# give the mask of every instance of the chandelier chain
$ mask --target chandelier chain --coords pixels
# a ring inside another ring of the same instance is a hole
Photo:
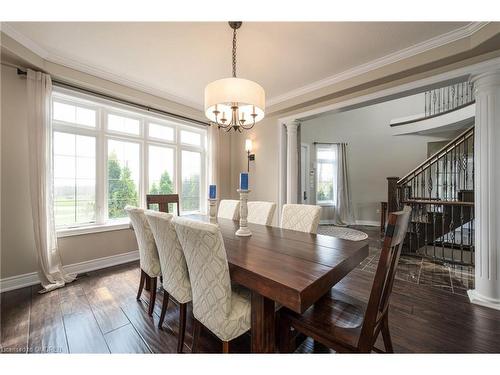
[[[232,55],[232,74],[235,79],[236,76],[236,46],[237,40],[236,29],[233,29],[233,36]]]

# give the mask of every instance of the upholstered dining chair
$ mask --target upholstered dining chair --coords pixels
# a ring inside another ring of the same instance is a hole
[[[150,296],[148,314],[152,316],[155,304],[157,284],[157,277],[161,275],[161,271],[158,253],[154,237],[151,230],[148,222],[146,218],[144,210],[136,207],[126,206],[125,209],[129,217],[136,236],[139,249],[140,264],[141,274],[139,287],[137,295],[137,300],[141,299],[140,298],[146,281],[148,283]]]
[[[291,351],[291,327],[338,352],[355,352],[368,353],[372,351],[381,352],[375,345],[378,336],[381,332],[386,352],[394,352],[389,329],[388,308],[397,266],[412,209],[407,206],[402,211],[390,213],[385,233],[384,241],[367,306],[360,301],[346,295],[333,288],[315,304],[302,314],[296,313],[284,308],[280,312],[280,351],[285,352]]]
[[[321,207],[314,205],[292,204],[285,204],[282,209],[281,228],[310,233],[316,233],[319,224]]]
[[[217,213],[217,217],[224,218],[232,220],[239,220],[239,215],[240,201],[238,200],[221,200],[219,204],[218,212]]]
[[[179,322],[178,343],[177,352],[182,354],[185,334],[187,305],[192,299],[191,286],[185,258],[182,248],[178,240],[176,232],[172,222],[173,215],[167,213],[152,211],[146,211],[145,214],[157,245],[158,252],[162,275],[163,301],[158,327],[162,327],[165,316],[168,306],[169,298],[173,298],[179,305]]]
[[[229,342],[247,332],[250,328],[250,316],[251,312],[250,295],[243,289],[232,288],[225,248],[221,232],[217,225],[190,220],[182,217],[174,217],[173,223],[185,255],[191,283],[193,299],[193,338],[192,351],[197,352],[199,337],[202,326],[207,328],[223,342],[223,353],[229,353]]]
[[[256,201],[249,201],[247,205],[248,207],[248,212],[247,221],[251,223],[265,225],[271,225],[274,214],[276,209],[276,205],[274,202]]]

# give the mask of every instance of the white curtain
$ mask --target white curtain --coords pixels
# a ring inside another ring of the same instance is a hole
[[[52,86],[50,75],[28,69],[27,76],[28,110],[29,171],[30,190],[35,248],[38,265],[38,275],[45,292],[64,286],[66,282],[70,282],[75,279],[63,271],[56,238],[53,207],[52,144],[52,134],[50,116],[50,101]]]
[[[351,225],[355,223],[352,207],[350,189],[348,178],[347,151],[347,146],[344,142],[336,145],[337,161],[335,170],[336,182],[334,185],[336,188],[334,193],[335,195],[335,225]]]
[[[221,140],[220,138],[222,135],[217,126],[213,125],[208,127],[208,140],[209,162],[209,174],[208,178],[209,184],[213,184],[217,186],[217,194],[220,198],[222,191],[221,180],[220,176],[222,167],[221,164]]]

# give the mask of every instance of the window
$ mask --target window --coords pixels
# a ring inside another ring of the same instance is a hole
[[[54,206],[55,221],[60,226],[64,225],[71,226],[82,224],[94,223],[96,219],[96,148],[95,137],[84,136],[60,132],[54,132]]]
[[[318,145],[316,149],[316,202],[321,205],[335,205],[335,183],[337,164],[337,145]]]
[[[128,205],[145,206],[145,194],[180,193],[180,212],[205,212],[206,208],[206,151],[206,129],[183,122],[178,122],[141,111],[120,106],[106,100],[58,88],[53,92],[52,101],[54,187],[54,204],[56,227],[59,231],[70,228],[76,232],[90,226],[125,224],[128,220],[124,207]]]

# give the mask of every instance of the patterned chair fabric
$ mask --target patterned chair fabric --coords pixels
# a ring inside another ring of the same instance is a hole
[[[157,246],[163,281],[162,280],[163,287],[174,299],[180,303],[186,303],[192,300],[191,286],[185,258],[172,222],[173,214],[151,211],[146,211],[145,214],[155,240]]]
[[[276,204],[272,202],[258,201],[251,201],[247,203],[248,207],[248,214],[247,218],[248,222],[257,224],[266,225],[271,225],[274,214],[276,208]]]
[[[174,217],[173,223],[185,255],[192,287],[193,301],[193,313],[194,317],[223,341],[229,341],[241,335],[250,329],[250,316],[251,308],[249,296],[244,290],[232,289],[228,265],[222,235],[217,225],[195,221],[180,217]]]
[[[317,229],[319,224],[321,207],[313,205],[291,204],[284,204],[282,212],[281,227],[285,229],[289,229],[304,232],[313,233],[317,233]]]
[[[139,249],[140,261],[140,266],[143,271],[151,277],[160,277],[161,271],[158,253],[154,237],[145,215],[144,210],[136,207],[126,206],[125,209],[129,217],[137,239]]]
[[[239,220],[239,215],[240,201],[238,200],[221,200],[219,204],[218,213],[217,212],[217,217],[224,218],[232,220]]]

